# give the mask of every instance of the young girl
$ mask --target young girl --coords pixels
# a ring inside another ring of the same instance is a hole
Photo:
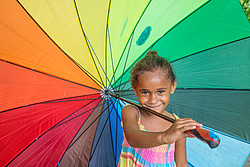
[[[139,61],[137,63],[131,70],[131,85],[139,101],[140,105],[151,109],[172,118],[176,119],[175,123],[171,123],[147,112],[141,110],[135,106],[129,105],[124,106],[121,114],[125,137],[120,157],[119,164],[120,167],[129,167],[138,166],[142,167],[161,166],[168,166],[170,167],[175,166],[179,167],[188,166],[186,155],[186,137],[193,137],[184,131],[195,129],[196,126],[201,127],[202,125],[189,118],[177,119],[176,116],[169,113],[165,110],[169,102],[170,94],[173,94],[176,88],[176,77],[169,62],[158,55],[156,51],[149,51],[145,57]]]

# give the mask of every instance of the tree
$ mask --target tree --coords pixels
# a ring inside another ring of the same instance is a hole
[[[239,0],[243,9],[244,9],[246,15],[249,21],[250,21],[250,0]]]

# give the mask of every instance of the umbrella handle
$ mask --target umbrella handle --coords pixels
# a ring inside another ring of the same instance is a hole
[[[186,131],[186,133],[190,134],[196,137],[205,143],[207,143],[211,149],[215,148],[220,144],[220,140],[219,136],[214,133],[215,132],[209,131],[198,127],[195,129]]]

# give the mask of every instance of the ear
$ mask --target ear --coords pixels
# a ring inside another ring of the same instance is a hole
[[[176,88],[177,84],[176,78],[173,84],[172,84],[170,93],[173,94]]]
[[[132,87],[133,90],[136,96],[138,96],[137,93],[136,89]]]

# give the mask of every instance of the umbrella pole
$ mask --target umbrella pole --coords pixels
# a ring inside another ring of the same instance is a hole
[[[215,148],[220,144],[220,140],[219,136],[214,133],[215,132],[210,131],[197,127],[198,128],[191,130],[185,132],[188,133],[196,137],[202,141],[203,142],[208,144],[211,149]],[[167,116],[150,109],[142,106],[138,104],[128,100],[122,97],[118,94],[114,94],[113,91],[107,88],[105,89],[103,89],[102,95],[102,97],[104,93],[105,94],[105,98],[108,98],[113,97],[119,100],[120,100],[124,101],[141,109],[159,117],[172,123],[176,122],[175,121],[175,119],[173,119]]]

